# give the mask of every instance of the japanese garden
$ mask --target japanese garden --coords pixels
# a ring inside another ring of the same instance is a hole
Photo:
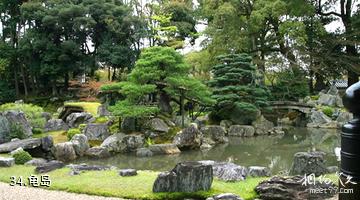
[[[354,141],[360,141],[359,77],[360,71],[360,0],[83,0],[0,0],[0,199],[23,200],[27,199],[68,200],[77,199],[122,200],[126,199],[153,200],[232,200],[355,199],[360,190],[350,190],[347,184],[356,184],[360,179],[358,147]],[[353,193],[355,198],[340,193]]]

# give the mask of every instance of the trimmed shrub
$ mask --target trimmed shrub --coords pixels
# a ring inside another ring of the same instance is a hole
[[[80,129],[76,128],[71,128],[73,129],[69,129],[67,132],[67,136],[68,140],[71,140],[73,136],[77,134],[81,134],[81,133]]]
[[[16,152],[13,156],[14,160],[15,158],[15,163],[19,165],[25,164],[27,162],[33,159],[32,158],[32,157],[28,152],[24,151],[18,151],[20,152]]]

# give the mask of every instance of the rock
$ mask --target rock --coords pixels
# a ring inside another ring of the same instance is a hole
[[[76,113],[72,113],[66,117],[66,122],[70,128],[75,128],[79,126],[81,124],[88,124],[96,120],[95,119],[90,113],[83,112],[77,113],[79,112],[74,112]]]
[[[20,99],[21,100],[17,100],[13,103],[18,104],[24,104],[24,100]]]
[[[329,198],[335,196],[337,193],[337,187],[333,183],[327,184],[323,181],[321,182],[317,181],[310,184],[304,184],[304,176],[284,177],[280,177],[276,176],[268,180],[261,182],[254,190],[259,194],[259,198],[263,200],[290,200],[297,199],[302,200],[313,199],[320,200]],[[310,192],[317,189],[324,191],[329,191],[327,192]]]
[[[136,176],[137,174],[137,170],[135,169],[123,169],[119,170],[119,175],[122,176]]]
[[[335,85],[331,85],[327,93],[327,94],[334,95],[338,95],[339,94],[338,90]]]
[[[14,128],[18,129],[20,131],[24,134],[25,137],[29,137],[32,136],[32,129],[30,125],[23,112],[15,111],[5,111],[7,112],[0,113],[0,144],[11,140],[10,135]]]
[[[122,120],[121,125],[121,130],[125,132],[126,133],[130,133],[136,131],[135,120],[135,118],[126,117]]]
[[[342,98],[338,95],[337,94],[336,98],[335,102],[336,100],[336,106],[342,108],[344,107]]]
[[[106,138],[101,145],[101,147],[106,148],[109,152],[113,152],[118,153],[122,152],[124,148],[122,145],[122,141],[125,136],[126,135],[122,133],[119,133],[112,135]]]
[[[320,124],[318,127],[320,128],[329,129],[334,129],[338,128],[339,125],[338,124],[336,121],[332,121],[324,124]]]
[[[74,176],[79,175],[82,173],[80,171],[76,171],[72,170],[69,172],[69,176]]]
[[[42,138],[41,139],[41,146],[42,150],[44,150],[46,152],[50,152],[54,144],[52,136],[47,136]]]
[[[15,159],[13,158],[8,158],[0,157],[0,167],[10,167],[15,165]]]
[[[97,112],[98,116],[102,117],[103,116],[111,116],[111,114],[107,109],[106,105],[100,105],[98,108]]]
[[[67,167],[71,169],[73,170],[71,171],[78,171],[76,172],[85,171],[99,171],[110,170],[111,168],[110,166],[94,165],[81,164],[77,165],[71,164],[66,166]]]
[[[195,123],[199,126],[198,127],[202,128],[202,127],[206,126],[206,125],[209,120],[209,116],[207,115],[203,116],[200,116],[195,119],[194,122]]]
[[[321,105],[331,106],[335,106],[336,104],[336,102],[337,96],[335,95],[320,93],[319,95],[320,95],[318,100],[317,103]]]
[[[22,147],[21,147],[17,148],[17,149],[10,152],[11,157],[12,156],[16,154],[24,151]]]
[[[219,143],[226,143],[228,142],[228,138],[226,136],[226,132],[224,128],[220,126],[214,125],[209,125],[202,128],[201,131],[202,132],[204,137],[210,137],[214,142]]]
[[[176,116],[173,121],[174,121],[175,125],[179,127],[182,127],[182,116]],[[184,127],[186,127],[190,126],[191,122],[191,119],[186,116],[184,116]]]
[[[20,139],[18,138],[14,138],[10,140],[11,142],[20,141]]]
[[[246,167],[240,166],[233,163],[225,162],[217,162],[209,160],[205,161],[198,161],[202,164],[212,166],[213,170],[213,174],[219,179],[227,182],[231,182],[245,180],[246,177],[248,173],[248,171]]]
[[[243,200],[243,199],[236,195],[231,193],[225,193],[223,194],[215,195],[215,196],[207,198],[206,200]]]
[[[171,154],[176,154],[180,153],[180,151],[178,147],[174,144],[154,144],[156,145],[151,145],[150,144],[149,149],[153,154],[154,155]]]
[[[255,128],[253,126],[243,125],[233,125],[229,127],[228,131],[228,135],[231,136],[246,137],[250,137],[254,136],[255,132]]]
[[[154,118],[150,120],[147,125],[150,130],[163,133],[168,133],[170,128],[169,127],[162,119],[158,118]]]
[[[203,137],[202,139],[202,143],[200,147],[201,150],[205,150],[210,149],[215,145],[216,145],[216,142],[212,140],[213,139],[207,137]]]
[[[331,167],[327,167],[327,173],[338,173],[339,171],[339,167],[337,166],[329,166]]]
[[[88,149],[90,148],[87,137],[83,134],[77,134],[73,136],[70,142],[73,144],[73,148],[74,148],[76,155],[81,156],[83,156]]]
[[[88,124],[83,131],[83,132],[89,140],[105,140],[110,135],[109,128],[107,124]]]
[[[149,157],[153,156],[153,153],[150,149],[146,148],[139,148],[138,150],[137,148],[136,155],[138,157]]]
[[[319,127],[320,125],[332,122],[331,118],[330,118],[327,116],[321,111],[312,110],[311,112],[309,124],[308,122],[307,127]]]
[[[69,126],[61,119],[50,119],[50,121],[49,119],[45,125],[44,130],[46,132],[52,131],[67,130],[69,129]]]
[[[326,173],[327,171],[325,164],[324,155],[326,154],[323,152],[299,152],[294,155],[294,159],[290,172],[291,175],[303,175],[308,174],[306,175],[312,174],[316,174],[314,175],[319,176]]]
[[[41,118],[42,117],[46,120],[44,121],[48,121],[52,118],[52,114],[48,112],[42,112],[41,114]]]
[[[93,158],[106,158],[111,156],[111,155],[107,149],[102,147],[93,147],[89,149],[85,152],[86,157],[87,156]]]
[[[233,122],[230,120],[221,120],[220,123],[220,127],[221,125],[224,129],[225,127],[225,130],[228,130],[229,129],[232,124],[233,126]]]
[[[45,173],[58,169],[62,168],[66,165],[63,162],[55,160],[53,160],[35,168],[35,172],[38,173]]]
[[[187,192],[206,191],[210,190],[213,179],[213,171],[211,166],[202,164],[198,162],[183,162],[177,164],[174,169],[170,172],[163,172],[159,174],[153,186],[153,192]]]
[[[38,167],[43,165],[47,163],[47,160],[46,160],[42,158],[33,158],[33,159],[25,163],[24,165],[29,166],[34,166]]]
[[[250,166],[248,169],[248,175],[254,177],[266,177],[270,176],[270,170],[268,168],[259,166]]]
[[[173,142],[178,148],[182,150],[182,149],[186,150],[187,149],[199,149],[201,145],[202,138],[202,134],[198,129],[196,124],[192,124],[187,128],[184,129],[178,133],[176,135],[173,140]]]
[[[123,137],[121,145],[122,143],[122,148],[121,152],[132,152],[137,151],[135,150],[144,146],[145,140],[144,136],[140,135],[125,135],[127,136]]]
[[[31,138],[29,139],[19,140],[2,144],[0,144],[0,153],[8,153],[19,148],[20,147],[26,151],[40,147],[41,149],[42,141],[41,143],[41,138]]]
[[[274,126],[274,124],[266,119],[265,118],[265,117],[261,115],[257,120],[252,123],[252,125],[255,129],[255,135],[265,135],[269,133],[269,129],[270,131]]]
[[[341,126],[347,123],[353,119],[353,114],[348,112],[340,112],[340,113],[337,118],[336,121],[337,122],[339,123],[339,126]]]
[[[59,143],[54,146],[54,155],[56,159],[61,161],[66,162],[74,160],[77,158],[75,150],[73,146],[72,142],[67,142],[63,143]]]

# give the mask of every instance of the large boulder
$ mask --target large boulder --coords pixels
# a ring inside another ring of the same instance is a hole
[[[205,126],[201,129],[201,133],[202,131],[204,137],[208,137],[212,139],[214,142],[219,143],[224,143],[228,142],[228,138],[226,136],[226,132],[224,128],[220,126],[214,125],[207,125],[209,126]]]
[[[93,148],[89,148],[85,153],[85,155],[91,158],[99,159],[102,158],[106,158],[111,156],[110,152],[105,148],[101,147],[91,147]]]
[[[153,153],[150,149],[146,148],[140,148],[136,150],[136,156],[139,157],[149,157],[153,156]]]
[[[45,173],[58,169],[62,168],[66,165],[63,162],[55,160],[51,160],[53,161],[48,162],[36,167],[35,170],[36,173]]]
[[[0,167],[10,167],[15,165],[15,159],[13,158],[8,158],[0,157]]]
[[[145,143],[145,139],[143,135],[126,135],[122,140],[122,152],[132,152],[136,151],[136,149],[143,147],[144,143]]]
[[[89,124],[84,128],[83,132],[89,140],[105,140],[110,135],[109,128],[107,124]]]
[[[135,124],[136,119],[134,118],[128,117],[126,117],[122,120],[121,125],[121,130],[125,132],[126,133],[130,133],[136,131],[136,122]]]
[[[209,160],[205,160],[207,161],[198,161],[202,164],[212,166],[213,170],[213,174],[219,179],[228,182],[233,182],[238,181],[245,180],[246,177],[248,173],[248,171],[246,167],[240,166],[233,163],[225,162],[217,162]]]
[[[310,120],[308,124],[307,123],[307,127],[313,127],[315,128],[320,126],[321,125],[328,124],[332,122],[332,119],[324,114],[322,111],[312,110],[310,116]]]
[[[42,143],[41,138],[29,138],[31,139],[18,140],[2,144],[0,144],[0,153],[8,153],[17,149],[21,147],[23,149],[27,151],[33,149],[40,147],[41,148]]]
[[[270,171],[267,167],[257,166],[250,166],[248,169],[248,175],[252,177],[266,177],[270,176]]]
[[[65,162],[72,161],[76,159],[77,157],[75,150],[73,146],[73,143],[69,142],[64,142],[66,143],[59,143],[54,146],[54,155],[56,159]]]
[[[50,119],[50,121],[49,119],[45,125],[44,130],[46,132],[52,131],[67,130],[69,129],[69,126],[61,119]]]
[[[265,117],[261,115],[261,116],[256,119],[252,124],[252,125],[255,129],[255,134],[258,135],[265,135],[269,134],[269,131],[274,128],[274,124],[266,119]]]
[[[213,172],[211,166],[202,164],[198,162],[185,162],[181,163],[178,163],[172,171],[168,172],[163,172],[159,174],[153,186],[153,192],[189,192],[206,191],[210,190],[213,179]]]
[[[72,113],[66,117],[66,122],[70,128],[74,128],[78,127],[81,124],[88,124],[94,121],[95,121],[95,119],[90,113],[82,112],[75,112],[77,113]]]
[[[202,139],[202,134],[198,129],[196,124],[191,124],[189,127],[184,129],[178,133],[176,135],[173,140],[173,142],[180,150],[185,149],[183,150],[190,149],[196,149],[200,148]]]
[[[107,105],[100,105],[98,108],[97,113],[100,117],[105,116],[111,116],[111,114],[108,110],[106,106]]]
[[[29,166],[34,166],[36,167],[44,165],[47,163],[47,160],[46,160],[42,158],[33,158],[33,159],[25,163],[24,165]]]
[[[263,200],[293,200],[297,199],[301,200],[314,199],[319,200],[331,198],[337,194],[337,187],[333,183],[327,184],[325,180],[320,182],[311,179],[312,183],[307,183],[303,176],[285,177],[281,177],[275,176],[268,180],[261,182],[254,190],[259,194],[259,198]],[[311,192],[313,191],[329,191],[327,192]]]
[[[335,106],[336,104],[337,99],[336,97],[338,96],[324,93],[320,93],[319,95],[319,99],[318,99],[317,103],[321,105],[331,106]]]
[[[327,169],[325,163],[325,158],[324,160],[325,153],[323,152],[299,152],[294,155],[294,159],[290,172],[291,175],[297,175],[314,174],[317,176],[327,173]]]
[[[70,142],[73,144],[73,147],[77,156],[83,156],[88,149],[90,148],[89,145],[88,140],[86,136],[87,135],[81,134],[77,134],[73,136]]]
[[[30,124],[26,118],[24,113],[19,111],[5,111],[7,112],[0,113],[0,144],[6,142],[10,141],[10,136],[12,131],[16,131],[13,129],[16,129],[17,131],[21,131],[24,136],[28,137],[32,136],[32,129],[30,125]]]
[[[345,124],[352,120],[353,118],[353,114],[348,112],[340,112],[340,113],[337,118],[336,121],[339,125],[340,127]]]
[[[228,135],[231,136],[246,137],[250,137],[254,136],[255,132],[255,128],[253,126],[243,125],[233,125],[229,127],[228,131]]]
[[[123,133],[118,133],[114,134],[105,139],[101,145],[101,147],[106,148],[109,152],[113,152],[118,153],[122,152],[124,148],[122,144],[122,141],[123,139],[126,135]]]
[[[162,119],[158,118],[154,118],[150,120],[147,124],[148,128],[153,131],[163,133],[168,133],[170,128],[169,127]]]
[[[154,145],[150,145],[148,149],[152,152],[153,155],[157,155],[170,154],[176,154],[180,153],[180,151],[178,147],[174,144],[156,144]]]

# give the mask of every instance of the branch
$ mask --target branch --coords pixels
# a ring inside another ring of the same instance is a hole
[[[319,0],[318,5],[317,13],[322,16],[328,16],[333,15],[337,16],[341,18],[342,16],[343,15],[336,12],[332,11],[333,12],[328,12],[326,13],[322,12],[321,0]]]

